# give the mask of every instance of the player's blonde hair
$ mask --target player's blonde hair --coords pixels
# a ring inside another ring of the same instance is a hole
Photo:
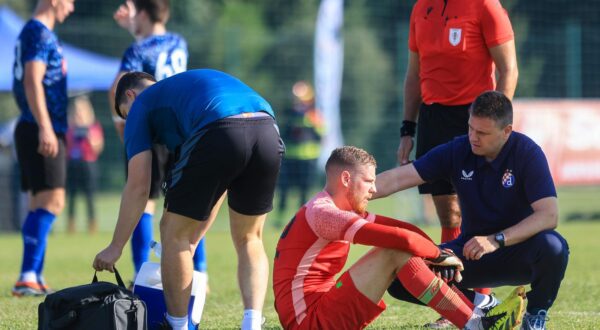
[[[370,154],[366,151],[360,148],[353,146],[343,146],[333,150],[326,164],[325,169],[328,173],[332,167],[353,168],[362,165],[371,165],[375,167],[377,166],[375,158]]]

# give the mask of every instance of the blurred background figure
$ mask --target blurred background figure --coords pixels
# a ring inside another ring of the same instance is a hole
[[[290,188],[297,187],[299,195],[298,206],[302,206],[307,200],[309,190],[314,182],[316,162],[320,154],[321,138],[323,131],[323,121],[319,111],[315,107],[314,91],[311,85],[304,81],[299,81],[294,84],[292,89],[293,99],[293,106],[288,112],[282,131],[282,137],[286,146],[286,151],[279,181],[279,213],[283,212],[287,206],[287,199]]]
[[[6,122],[0,124],[0,163],[3,167],[0,171],[3,175],[9,174],[9,179],[1,187],[10,186],[10,206],[6,211],[1,213],[5,216],[10,213],[10,219],[5,218],[0,221],[1,228],[15,230],[20,230],[24,218],[27,213],[28,205],[28,193],[21,191],[20,170],[17,158],[14,140],[14,132],[19,118],[16,117]],[[6,163],[10,163],[7,167]]]
[[[96,181],[98,171],[96,162],[104,147],[104,135],[101,125],[96,121],[94,111],[91,102],[87,96],[78,96],[73,101],[69,110],[69,127],[66,135],[68,164],[67,177],[68,215],[67,231],[70,233],[75,233],[75,213],[76,195],[81,192],[84,194],[87,208],[88,231],[92,234],[97,231],[96,212],[94,198],[96,187]]]

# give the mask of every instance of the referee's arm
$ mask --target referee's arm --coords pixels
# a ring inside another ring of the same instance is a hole
[[[498,80],[497,78],[496,90],[503,93],[507,97],[512,100],[516,89],[518,78],[518,70],[516,52],[514,39],[494,47],[489,48],[490,53],[496,67],[497,74]]]

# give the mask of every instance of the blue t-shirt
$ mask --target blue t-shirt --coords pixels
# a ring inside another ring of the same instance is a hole
[[[62,48],[56,35],[38,20],[32,19],[26,23],[18,37],[15,47],[15,61],[13,67],[13,93],[21,113],[20,120],[25,122],[36,123],[26,98],[23,80],[25,64],[30,61],[38,61],[46,64],[46,71],[43,78],[43,84],[48,111],[55,133],[65,133],[67,129],[67,76],[66,63],[62,54]]]
[[[173,152],[196,132],[207,125],[222,118],[243,113],[265,112],[274,117],[272,109],[268,102],[248,86],[233,76],[219,71],[207,69],[198,69],[184,72],[158,82],[144,90],[135,100],[127,116],[124,137],[128,159],[143,151],[150,149],[153,143],[166,145],[169,150]]]
[[[462,215],[461,235],[466,239],[478,235],[490,235],[514,225],[533,213],[531,204],[545,197],[556,196],[556,191],[546,158],[540,147],[528,137],[518,132],[512,132],[498,156],[491,162],[486,161],[484,157],[473,154],[469,141],[467,136],[460,136],[449,142],[435,148],[413,163],[422,179],[429,182],[440,179],[450,180],[456,190],[459,199]]]
[[[125,72],[136,71],[145,72],[154,76],[158,81],[186,70],[187,68],[188,54],[187,45],[184,39],[177,34],[169,33],[162,35],[153,35],[140,41],[133,43],[125,52],[122,59],[120,70]]]

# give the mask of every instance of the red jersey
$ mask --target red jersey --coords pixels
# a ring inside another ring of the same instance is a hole
[[[440,251],[422,231],[410,224],[371,214],[359,215],[353,212],[340,210],[334,203],[330,195],[322,191],[300,209],[284,230],[277,245],[273,275],[273,284],[275,296],[275,307],[284,328],[289,328],[292,322],[301,323],[310,307],[314,303],[335,284],[335,276],[343,269],[349,253],[350,243],[355,243],[402,249],[421,257],[437,257]],[[379,218],[383,225],[375,224]]]
[[[469,104],[482,92],[495,89],[495,67],[488,49],[497,46],[513,39],[514,35],[508,15],[498,0],[420,0],[414,5],[410,20],[409,49],[419,54],[420,66],[419,70],[422,100],[426,104],[438,103],[444,105],[458,105]]]

